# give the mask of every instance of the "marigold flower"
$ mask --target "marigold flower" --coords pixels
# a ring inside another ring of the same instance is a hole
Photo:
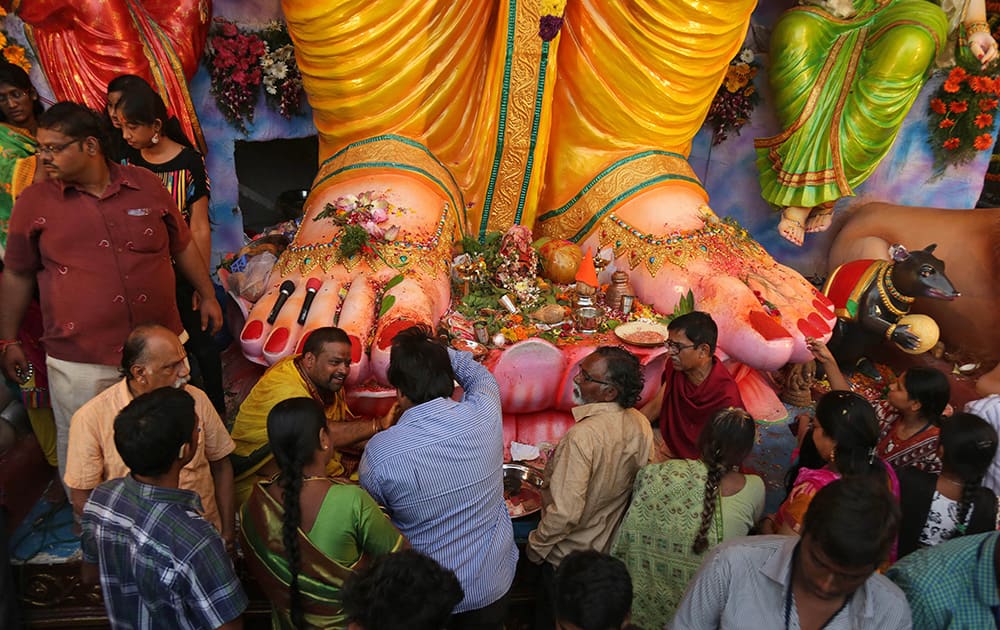
[[[993,139],[991,134],[981,134],[974,139],[973,145],[976,150],[983,151],[989,149],[993,143]]]
[[[955,124],[954,120],[947,118],[941,120],[939,124],[939,128],[944,129],[952,128]]]
[[[981,99],[979,102],[979,106],[980,110],[985,112],[990,111],[997,108],[998,104],[1000,104],[1000,100],[996,99]]]
[[[967,78],[968,74],[963,68],[959,66],[955,66],[951,71],[948,76],[947,80],[958,83],[962,81]]]
[[[968,109],[968,105],[967,101],[954,101],[949,104],[949,110],[953,113],[965,113]]]
[[[994,91],[994,82],[991,78],[984,76],[974,76],[969,78],[969,84],[973,91],[977,93],[988,93]]]
[[[960,141],[958,138],[951,137],[943,143],[943,147],[948,150],[953,150],[959,147]]]
[[[984,114],[979,114],[974,118],[974,123],[978,128],[982,129],[993,126],[993,116],[990,114]]]
[[[950,80],[946,80],[943,86],[944,91],[950,93],[957,93],[960,88],[960,83],[954,82]]]
[[[941,115],[946,114],[947,108],[943,100],[939,98],[935,98],[930,100],[930,107],[933,112],[937,114]]]

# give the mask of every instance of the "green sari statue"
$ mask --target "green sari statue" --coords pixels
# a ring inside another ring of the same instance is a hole
[[[770,81],[774,93],[776,113],[783,130],[777,135],[755,140],[763,198],[784,211],[778,232],[788,240],[800,246],[805,232],[819,232],[829,227],[833,204],[841,197],[854,195],[854,188],[867,179],[890,149],[906,116],[924,84],[940,53],[948,48],[949,16],[937,4],[923,0],[854,0],[854,13],[848,17],[836,17],[827,6],[799,6],[784,12],[772,31]],[[982,3],[970,0],[948,8],[960,18],[977,19]],[[991,42],[990,57],[997,53],[991,37],[983,47],[984,51]]]

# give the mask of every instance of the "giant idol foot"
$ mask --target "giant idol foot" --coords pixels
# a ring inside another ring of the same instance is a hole
[[[539,15],[543,2],[429,1],[399,7],[334,1],[284,0],[283,6],[319,134],[323,164],[307,204],[303,225],[271,275],[269,292],[251,309],[240,338],[246,355],[265,364],[295,350],[308,329],[336,322],[356,339],[352,386],[372,378],[384,385],[388,345],[394,332],[412,323],[434,324],[450,306],[448,262],[452,240],[460,233],[478,237],[519,224],[534,228],[535,236],[551,236],[614,251],[613,268],[630,270],[639,299],[667,315],[690,289],[698,307],[711,312],[720,325],[720,350],[735,361],[766,370],[810,358],[803,337],[828,338],[834,318],[831,305],[797,274],[777,264],[743,230],[717,219],[685,158],[730,61],[743,42],[754,0],[664,0],[638,5],[570,0],[561,16]],[[582,349],[529,340],[488,357],[504,389],[505,407],[528,413],[570,407],[569,385]],[[379,199],[359,221],[375,236],[368,249],[345,257],[341,245],[350,220],[335,209],[351,207],[369,191]],[[310,284],[317,291],[303,325],[297,322]],[[651,388],[655,385],[657,352],[645,354]],[[270,323],[283,284],[288,297]]]

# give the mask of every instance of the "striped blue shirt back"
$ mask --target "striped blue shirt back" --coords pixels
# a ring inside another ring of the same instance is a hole
[[[495,602],[510,589],[519,555],[513,539],[512,525],[503,496],[503,438],[499,388],[492,374],[468,353],[449,350],[455,375],[465,394],[461,402],[440,398],[410,408],[403,413],[396,426],[374,436],[367,444],[360,466],[360,484],[387,509],[392,520],[415,549],[428,555],[456,573],[466,595],[454,611],[458,613],[482,608]]]

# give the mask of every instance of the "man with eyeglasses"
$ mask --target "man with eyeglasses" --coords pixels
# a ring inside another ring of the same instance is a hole
[[[582,360],[573,381],[573,398],[577,406],[572,411],[576,423],[562,438],[547,464],[545,474],[546,486],[542,491],[543,512],[539,526],[529,534],[526,552],[529,560],[543,565],[544,601],[539,604],[539,627],[551,627],[553,616],[551,608],[553,576],[561,561],[573,551],[594,550],[607,554],[613,536],[628,506],[632,486],[638,470],[649,462],[653,453],[653,433],[648,420],[635,407],[642,392],[643,378],[639,359],[621,347],[602,346]]]
[[[137,324],[158,323],[179,336],[183,333],[174,291],[174,273],[171,258],[196,289],[195,305],[179,305],[183,308],[199,308],[203,326],[215,332],[222,323],[221,311],[198,249],[181,214],[157,176],[144,169],[110,163],[106,158],[106,140],[100,115],[81,105],[62,101],[39,116],[37,155],[48,178],[29,187],[20,194],[12,211],[0,295],[0,353],[4,374],[19,383],[30,379],[31,369],[15,335],[37,284],[44,328],[43,338],[51,401],[56,422],[60,477],[64,477],[70,418],[84,403],[119,380],[117,366],[121,363],[122,342]]]
[[[716,411],[730,407],[745,408],[735,381],[721,362],[714,357],[718,334],[717,325],[708,313],[695,311],[675,318],[668,326],[668,339],[665,343],[669,358],[665,365],[661,386],[656,395],[641,410],[652,423],[658,421],[664,444],[659,446],[661,457],[670,458],[698,459],[697,441],[702,429]]]

